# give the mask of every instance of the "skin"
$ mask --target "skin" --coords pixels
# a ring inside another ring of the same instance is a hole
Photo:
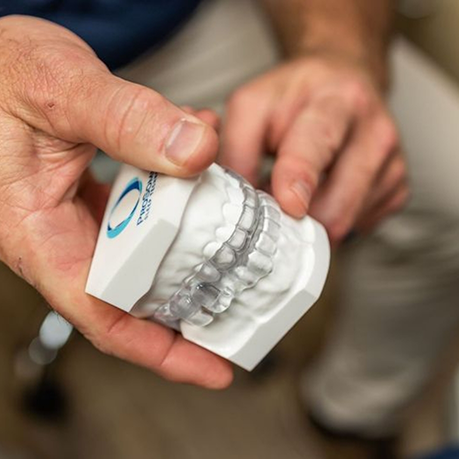
[[[270,188],[285,211],[296,217],[311,215],[324,224],[335,246],[354,229],[367,232],[384,218],[402,207],[408,196],[405,162],[400,152],[398,132],[384,102],[384,91],[387,86],[386,52],[390,34],[392,0],[344,2],[340,0],[262,0],[263,4],[271,15],[287,56],[286,62],[237,90],[228,102],[226,123],[223,129],[222,163],[244,175],[256,186],[260,186],[260,166],[266,152],[275,156]]]
[[[94,181],[87,171],[87,167],[95,153],[95,144],[116,159],[141,167],[180,176],[192,175],[207,167],[214,159],[219,144],[213,128],[191,114],[191,110],[182,111],[153,91],[121,80],[110,74],[85,43],[67,30],[42,20],[24,17],[7,17],[0,20],[0,143],[0,258],[41,293],[51,306],[73,324],[100,350],[149,368],[170,380],[196,384],[210,388],[224,388],[231,382],[232,372],[228,363],[207,351],[186,341],[178,334],[157,324],[136,319],[83,293],[108,189]],[[184,118],[202,127],[201,139],[182,165],[169,162],[166,155],[167,138]],[[216,123],[215,115],[207,111],[196,113],[209,123]]]

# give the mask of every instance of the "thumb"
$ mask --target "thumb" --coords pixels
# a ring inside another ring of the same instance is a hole
[[[51,70],[55,75],[46,77],[46,84],[38,85],[40,92],[27,97],[27,103],[33,107],[33,124],[58,138],[75,143],[89,143],[99,148],[116,160],[130,164],[146,170],[153,170],[174,176],[189,176],[200,172],[214,161],[218,150],[218,138],[214,129],[198,118],[180,109],[160,94],[149,88],[126,81],[113,75],[99,65],[96,58],[92,56],[86,56],[86,63],[77,69],[78,77],[75,70],[64,69]]]
[[[195,174],[209,166],[215,159],[218,148],[218,138],[214,129],[198,118],[181,110],[158,93],[148,88],[125,81],[112,75],[107,75],[102,83],[88,80],[90,98],[80,98],[69,106],[68,119],[72,120],[72,131],[64,134],[78,133],[82,140],[93,144],[117,160],[148,170],[153,170],[173,175],[184,176]]]

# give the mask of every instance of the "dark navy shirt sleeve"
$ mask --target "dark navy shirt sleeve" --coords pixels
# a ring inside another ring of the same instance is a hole
[[[125,65],[146,51],[166,40],[170,36],[192,15],[201,0],[0,0],[0,16],[15,14],[34,16],[44,18],[61,25],[73,31],[88,43],[105,63],[112,69]]]

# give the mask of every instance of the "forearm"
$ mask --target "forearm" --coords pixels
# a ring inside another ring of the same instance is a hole
[[[392,29],[392,23],[394,0],[260,0],[266,7],[272,19],[286,53],[289,57],[320,52],[334,53],[344,55],[366,65],[380,84],[384,86],[386,82],[386,57]]]

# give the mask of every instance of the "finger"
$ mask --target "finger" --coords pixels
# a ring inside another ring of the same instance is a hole
[[[228,102],[226,117],[222,134],[222,149],[219,162],[242,175],[253,184],[257,186],[259,168],[265,146],[266,134],[273,102],[273,94],[261,95],[249,89],[244,88],[235,93]]]
[[[365,201],[364,207],[361,213],[361,218],[363,218],[365,214],[380,206],[384,202],[388,201],[401,186],[406,186],[407,176],[407,171],[404,159],[398,152],[388,158],[388,160],[372,187],[370,194]]]
[[[38,213],[23,225],[25,229],[32,228],[25,241],[22,261],[23,267],[17,270],[27,275],[28,279],[43,295],[52,307],[78,328],[98,349],[152,370],[173,381],[190,383],[216,389],[226,387],[231,381],[232,375],[229,363],[209,352],[193,344],[186,342],[172,330],[153,322],[137,319],[116,308],[85,294],[84,291],[95,240],[97,236],[97,225],[82,204],[76,198],[75,206],[65,205],[53,210],[54,215]],[[58,224],[53,224],[57,220]]]
[[[403,182],[394,190],[392,194],[373,208],[357,223],[358,232],[367,233],[374,229],[381,222],[392,214],[399,212],[406,204],[409,198],[409,188],[405,182]]]
[[[309,105],[300,113],[279,148],[278,157],[273,170],[272,179],[272,186],[274,195],[285,211],[296,217],[303,217],[308,211],[310,201],[324,173],[346,140],[348,132],[352,123],[350,108],[334,97],[322,97],[311,101]]]
[[[28,115],[32,124],[59,138],[74,142],[93,144],[117,160],[128,163],[143,169],[159,171],[170,175],[185,176],[196,174],[212,163],[216,156],[218,148],[218,139],[214,129],[198,118],[183,111],[153,90],[121,79],[100,68],[94,57],[84,55],[84,67],[79,61],[79,68],[73,70],[63,66],[53,69],[46,68],[47,75],[37,77],[47,80],[40,85],[35,85],[41,92],[26,93],[25,102],[35,110],[34,116]]]
[[[225,388],[231,383],[232,375],[230,364],[217,356],[202,348],[185,340],[182,336],[161,325],[148,321],[137,319],[112,307],[105,304],[98,304],[96,311],[93,304],[88,304],[88,317],[92,317],[91,324],[98,323],[97,327],[92,326],[84,334],[103,352],[115,355],[123,359],[150,369],[171,381],[195,384],[208,388],[217,389]],[[88,322],[81,327],[88,327]]]
[[[360,123],[348,145],[335,164],[321,190],[315,198],[311,208],[311,215],[324,224],[328,231],[331,239],[336,242],[341,240],[353,227],[359,214],[363,208],[365,198],[368,194],[375,179],[381,168],[398,145],[398,137],[395,127],[389,117],[383,116],[376,119]]]
[[[211,126],[218,132],[220,128],[221,121],[220,117],[217,113],[210,109],[201,109],[196,112],[195,115],[197,118]]]
[[[300,79],[291,81],[282,88],[282,103],[277,105],[273,110],[268,135],[268,144],[271,151],[276,151],[286,134],[298,115],[302,112],[312,94],[304,86],[304,82]]]
[[[211,389],[223,389],[228,387],[231,383],[233,379],[233,373],[230,363],[202,348],[184,339],[181,334],[176,334],[174,344],[163,360],[160,368],[159,373],[168,379],[173,381],[190,383]],[[186,379],[183,375],[184,370],[186,370]]]
[[[213,127],[217,131],[219,130],[221,121],[220,117],[214,110],[210,109],[194,109],[193,107],[186,105],[180,107],[183,111],[198,118],[202,121]]]

